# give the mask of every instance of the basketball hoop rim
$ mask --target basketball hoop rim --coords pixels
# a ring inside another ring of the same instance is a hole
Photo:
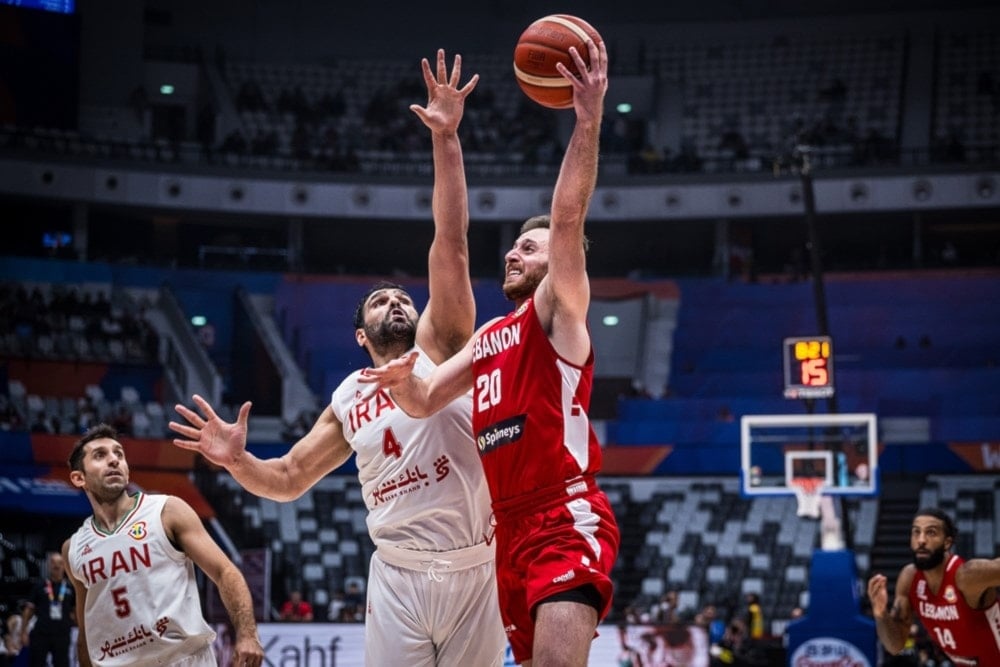
[[[826,480],[821,477],[798,477],[790,480],[790,484],[795,488],[807,495],[818,495],[826,485]]]
[[[822,518],[822,489],[827,485],[824,477],[797,477],[789,480],[798,506],[797,515],[801,517]]]

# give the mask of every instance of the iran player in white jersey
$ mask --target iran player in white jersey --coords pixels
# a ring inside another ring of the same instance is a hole
[[[184,438],[174,440],[176,445],[199,452],[228,470],[247,491],[275,500],[292,501],[356,453],[359,477],[368,511],[367,526],[377,550],[371,560],[368,580],[365,653],[367,665],[405,664],[414,667],[437,665],[501,665],[507,644],[499,613],[494,570],[489,494],[472,436],[470,396],[460,397],[433,419],[415,421],[395,406],[387,392],[372,393],[369,387],[358,382],[358,371],[342,382],[310,431],[282,457],[262,461],[246,451],[246,434],[250,403],[243,404],[235,424],[222,421],[203,397],[193,397],[201,414],[179,404],[176,409],[188,424],[171,422],[170,427]],[[378,367],[414,349],[425,363],[416,372],[427,373],[461,349],[474,330],[475,310],[468,265],[468,207],[462,152],[457,132],[466,98],[479,79],[477,74],[460,89],[461,58],[457,55],[449,76],[443,51],[438,50],[436,74],[425,58],[422,63],[429,104],[410,107],[432,132],[435,177],[432,205],[436,232],[428,255],[429,299],[421,317],[408,293],[398,285],[378,283],[360,301],[355,315],[356,339]]]
[[[193,566],[197,565],[217,586],[236,633],[232,666],[256,667],[262,664],[264,653],[257,634],[250,591],[241,573],[209,536],[200,518],[184,500],[170,495],[128,494],[129,472],[124,449],[112,427],[102,423],[92,428],[75,444],[69,459],[71,483],[85,491],[94,512],[62,547],[63,558],[76,593],[76,614],[79,630],[77,646],[79,662],[82,666],[127,667],[135,665],[183,665],[187,667],[214,667],[218,664],[211,644],[216,635],[202,615]]]

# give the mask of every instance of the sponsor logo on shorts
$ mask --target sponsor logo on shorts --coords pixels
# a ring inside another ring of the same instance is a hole
[[[564,573],[553,578],[552,581],[554,583],[562,583],[570,581],[575,578],[575,571],[571,569]]]
[[[483,429],[477,436],[477,443],[480,454],[485,454],[500,446],[515,442],[523,436],[526,419],[526,415],[522,414],[494,424]]]

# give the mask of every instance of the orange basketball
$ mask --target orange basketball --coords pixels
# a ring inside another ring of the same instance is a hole
[[[603,41],[600,35],[589,23],[575,16],[563,14],[554,14],[535,20],[520,36],[514,52],[514,70],[518,84],[527,96],[541,105],[556,109],[572,108],[573,88],[556,69],[556,63],[561,62],[573,73],[577,74],[576,66],[569,53],[569,47],[575,46],[585,63],[589,66],[589,52],[584,41],[588,36],[597,43]]]

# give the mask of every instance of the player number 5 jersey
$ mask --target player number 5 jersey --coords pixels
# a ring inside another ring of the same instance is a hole
[[[168,665],[202,650],[214,641],[215,633],[203,619],[192,561],[169,542],[161,515],[168,496],[140,493],[135,496],[135,506],[109,534],[98,528],[92,516],[71,536],[68,553],[69,565],[73,575],[86,586],[85,626],[88,651],[94,664],[109,667],[144,665]]]

